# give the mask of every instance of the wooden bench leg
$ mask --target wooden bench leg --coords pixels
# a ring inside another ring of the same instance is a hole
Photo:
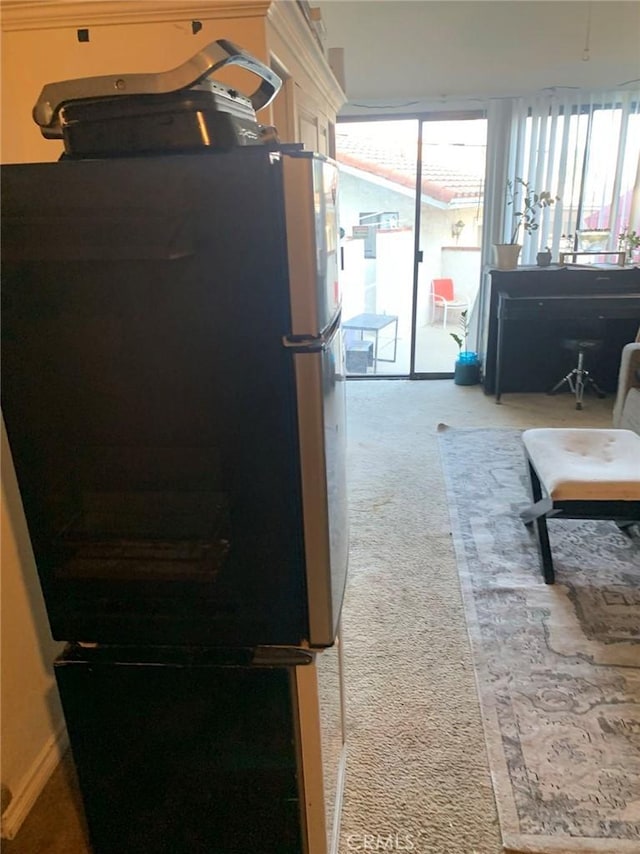
[[[553,584],[555,581],[555,575],[550,545],[548,533],[546,516],[542,515],[536,521],[537,530],[541,557],[544,580],[546,584]]]
[[[528,526],[535,524],[536,531],[539,545],[543,576],[546,584],[552,584],[556,581],[547,526],[547,514],[553,510],[553,504],[551,499],[543,496],[540,480],[530,460],[527,459],[532,495],[534,504],[521,513],[522,521]]]

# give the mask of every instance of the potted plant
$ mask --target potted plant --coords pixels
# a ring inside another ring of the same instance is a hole
[[[539,228],[538,218],[540,211],[552,205],[559,197],[552,197],[550,192],[546,190],[539,192],[531,189],[530,183],[517,176],[514,180],[507,179],[507,206],[514,208],[512,215],[513,224],[510,242],[506,244],[494,244],[495,258],[497,268],[502,270],[513,269],[517,266],[518,259],[522,246],[517,241],[521,227],[529,236]],[[515,210],[516,206],[520,209]]]
[[[626,252],[626,259],[630,263],[634,263],[636,259],[634,257],[640,247],[640,237],[635,230],[630,230],[629,225],[628,224],[618,236],[618,250]]]
[[[543,267],[549,266],[551,262],[552,256],[551,252],[548,246],[543,250],[542,250],[537,253],[536,259],[538,266]]]
[[[454,369],[454,383],[460,385],[473,385],[478,383],[480,379],[480,366],[477,353],[467,349],[467,339],[469,330],[468,317],[468,309],[461,312],[459,324],[462,332],[462,336],[456,333],[449,333],[458,346],[459,352]]]

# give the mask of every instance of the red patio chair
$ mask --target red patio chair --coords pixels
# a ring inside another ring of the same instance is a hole
[[[449,308],[460,311],[468,308],[468,300],[455,297],[454,284],[452,278],[438,278],[431,280],[431,322],[434,322],[437,308],[442,308],[443,312],[443,329],[447,324],[447,315]]]

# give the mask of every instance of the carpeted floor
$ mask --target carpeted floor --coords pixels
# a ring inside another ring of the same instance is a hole
[[[549,524],[556,574],[556,585],[544,585],[535,535],[520,522],[519,511],[531,503],[520,431],[487,429],[443,429],[440,435],[458,565],[471,640],[503,840],[509,848],[540,854],[563,852],[637,854],[640,848],[640,540],[637,530],[627,537],[610,521],[553,520]]]
[[[347,774],[340,854],[358,850],[402,850],[428,854],[497,854],[501,843],[454,553],[436,430],[439,421],[458,427],[609,426],[613,401],[587,399],[584,412],[576,413],[569,396],[505,395],[499,407],[477,387],[459,387],[447,380],[430,382],[364,381],[349,383],[349,469],[351,520],[350,575],[343,616],[348,748]],[[85,854],[87,849],[77,825],[74,790],[63,770],[55,775],[17,837],[2,848],[8,854]]]
[[[506,395],[500,407],[478,387],[458,387],[448,381],[426,382],[352,383],[349,388],[349,469],[351,489],[351,527],[350,578],[344,613],[348,731],[349,748],[341,851],[345,854],[369,836],[410,842],[419,854],[494,854],[502,849],[452,541],[450,520],[438,446],[437,424],[444,421],[456,427],[603,426],[610,425],[612,401],[588,400],[584,411],[577,414],[568,396]]]

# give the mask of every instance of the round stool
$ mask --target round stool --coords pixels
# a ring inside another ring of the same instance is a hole
[[[606,395],[593,379],[584,366],[586,353],[593,353],[602,347],[603,341],[599,339],[575,338],[567,338],[562,340],[562,347],[577,354],[577,365],[547,393],[552,395],[560,391],[565,384],[575,396],[577,410],[581,410],[583,406],[583,397],[585,386],[592,388],[599,398],[604,398]]]

